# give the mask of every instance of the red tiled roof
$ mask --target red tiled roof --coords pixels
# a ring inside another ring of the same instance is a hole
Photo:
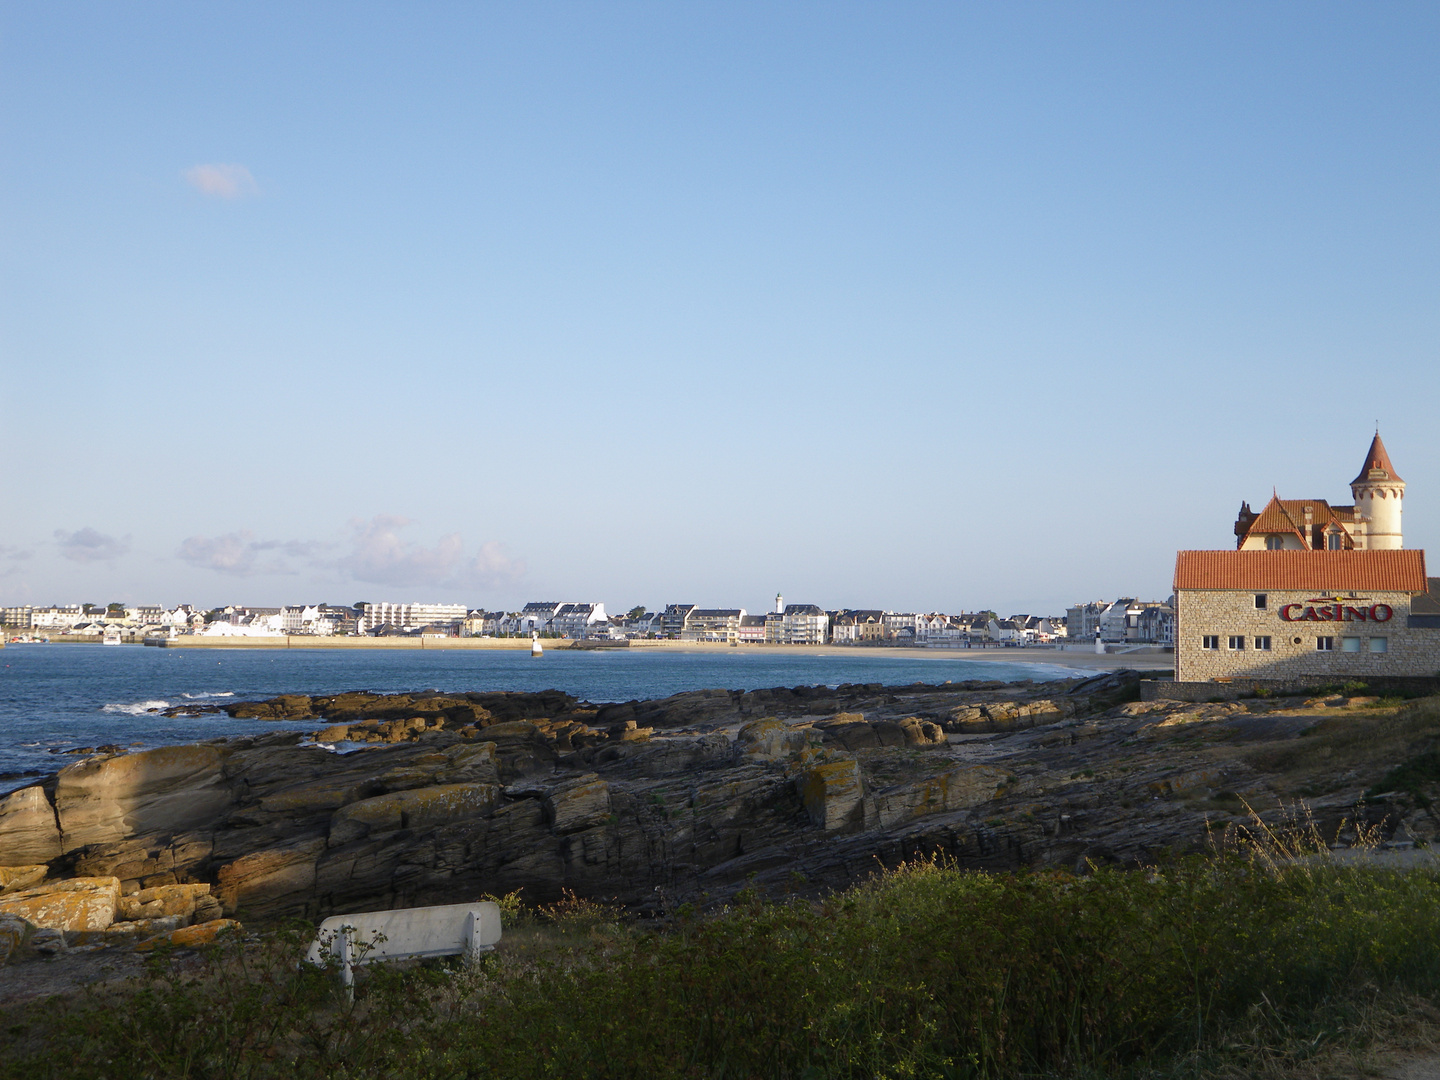
[[[1369,473],[1373,470],[1377,470],[1385,474],[1378,479],[1403,482],[1394,469],[1389,459],[1385,448],[1377,431],[1373,439],[1362,468],[1352,484],[1362,483],[1369,479]]]
[[[1426,592],[1427,584],[1423,549],[1318,551],[1304,550],[1252,551],[1222,550],[1178,551],[1174,579],[1175,590],[1316,590]]]
[[[1291,517],[1285,504],[1273,495],[1269,502],[1250,525],[1246,535],[1284,533],[1293,533],[1303,538],[1305,535],[1297,521]]]
[[[1332,507],[1324,499],[1302,500],[1283,500],[1274,495],[1248,528],[1246,535],[1282,533],[1294,533],[1308,540],[1304,512],[1308,507],[1312,511],[1310,525],[1323,525],[1333,522],[1354,523],[1354,506]]]

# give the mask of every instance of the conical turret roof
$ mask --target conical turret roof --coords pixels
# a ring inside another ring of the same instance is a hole
[[[1394,470],[1382,441],[1377,431],[1372,441],[1362,468],[1352,484],[1364,483],[1371,479],[1370,472],[1377,470],[1385,474],[1377,479],[1404,483]]]

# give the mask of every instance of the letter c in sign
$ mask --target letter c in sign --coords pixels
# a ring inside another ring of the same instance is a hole
[[[1296,617],[1291,614],[1292,610],[1298,609],[1302,606],[1298,604],[1286,604],[1281,608],[1279,613],[1282,620],[1289,622],[1297,621]]]

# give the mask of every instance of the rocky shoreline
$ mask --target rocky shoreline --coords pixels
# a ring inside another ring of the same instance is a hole
[[[275,733],[135,752],[96,754],[0,799],[0,919],[0,961],[160,939],[192,945],[237,919],[253,921],[455,901],[519,891],[530,904],[556,900],[566,891],[623,905],[640,917],[663,916],[680,902],[717,903],[748,885],[773,896],[843,889],[881,866],[938,853],[972,869],[1054,867],[1083,873],[1089,863],[1134,866],[1205,846],[1217,824],[1242,820],[1240,799],[1277,813],[1296,782],[1266,770],[1250,748],[1291,743],[1324,716],[1376,706],[1374,699],[1346,698],[1215,703],[1140,702],[1138,673],[1121,671],[1079,681],[694,691],[659,700],[593,706],[561,692],[302,696],[182,708],[276,721]],[[1419,838],[1429,820],[1406,802],[1381,800],[1363,811],[1389,841]],[[1336,828],[1374,776],[1356,774],[1310,804],[1322,828]]]

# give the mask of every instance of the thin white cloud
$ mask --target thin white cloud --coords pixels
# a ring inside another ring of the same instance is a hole
[[[200,164],[184,171],[183,176],[190,185],[203,194],[224,199],[235,199],[259,194],[258,185],[247,167],[237,164]]]
[[[402,540],[397,533],[411,523],[409,519],[394,515],[377,515],[368,521],[352,520],[354,546],[350,554],[338,561],[339,568],[358,581],[398,587],[426,586],[459,590],[488,587],[516,579],[525,573],[525,563],[509,558],[495,541],[483,544],[473,556],[467,558],[460,533],[452,533],[442,537],[431,547]]]
[[[290,560],[313,560],[316,554],[330,545],[312,541],[257,540],[250,530],[240,530],[214,537],[194,536],[185,539],[177,552],[177,557],[193,566],[235,576],[244,577],[259,573],[276,574],[290,574],[298,572]]]
[[[130,537],[119,538],[102,533],[90,527],[86,527],[74,532],[55,530],[54,535],[59,551],[65,558],[81,563],[112,562],[127,553],[130,547]]]
[[[258,539],[253,532],[244,529],[215,536],[194,535],[183,540],[175,556],[189,565],[234,577],[248,577],[260,574],[296,574],[303,568],[341,574],[356,581],[399,588],[422,587],[462,592],[495,587],[523,576],[526,564],[509,557],[497,542],[484,543],[470,555],[459,532],[440,537],[432,547],[404,539],[398,534],[412,522],[402,516],[381,514],[368,520],[352,519],[350,551],[336,559],[323,554],[336,546],[316,541]]]

